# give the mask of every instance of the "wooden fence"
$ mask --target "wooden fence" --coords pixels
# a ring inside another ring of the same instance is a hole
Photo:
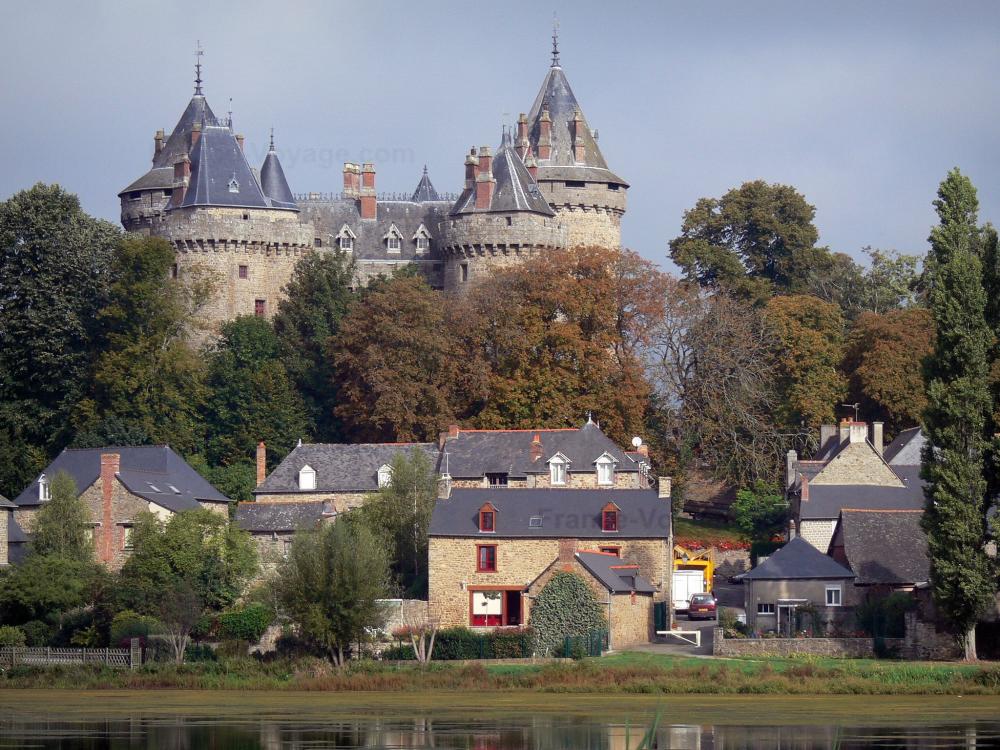
[[[99,648],[95,649],[81,648],[21,647],[8,647],[0,648],[0,668],[8,669],[18,666],[43,666],[89,664],[100,664],[115,668],[135,669],[142,664],[142,650],[138,639],[132,639],[130,648]]]

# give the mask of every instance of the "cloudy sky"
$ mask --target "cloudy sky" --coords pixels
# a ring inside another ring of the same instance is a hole
[[[953,165],[969,174],[979,189],[983,220],[1000,221],[1000,2],[821,2],[746,0],[678,3],[586,2],[351,2],[54,2],[34,0],[0,8],[0,199],[40,181],[57,182],[79,195],[86,211],[111,220],[118,218],[117,192],[148,169],[155,129],[170,130],[191,96],[195,43],[203,44],[205,93],[218,116],[232,106],[236,130],[246,134],[251,161],[260,164],[272,126],[289,181],[295,192],[339,190],[342,161],[376,160],[378,190],[410,192],[425,162],[439,191],[455,191],[461,183],[463,154],[470,146],[498,143],[502,125],[529,108],[548,67],[553,10],[559,15],[562,64],[610,166],[631,183],[623,232],[625,243],[654,261],[666,264],[666,245],[695,201],[757,178],[794,185],[816,207],[822,243],[857,256],[864,245],[924,254],[936,185]]]

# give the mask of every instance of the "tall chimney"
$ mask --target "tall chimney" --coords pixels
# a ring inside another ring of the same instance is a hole
[[[576,546],[576,540],[571,538],[564,538],[558,540],[558,560],[563,571],[570,571],[575,558]]]
[[[542,444],[540,434],[536,432],[533,436],[531,446],[531,461],[534,463],[541,459],[542,455]]]
[[[543,109],[539,121],[538,159],[548,160],[551,156],[551,118],[548,109]]]
[[[160,154],[164,146],[165,135],[163,130],[161,129],[156,131],[154,138],[154,159]]]
[[[518,118],[517,131],[517,140],[515,150],[519,157],[523,160],[528,152],[529,147],[528,132],[528,121],[525,113],[521,113]]]
[[[846,418],[841,420],[839,427],[839,441],[840,445],[846,444],[849,440],[850,436],[850,432],[851,420]]]
[[[884,447],[884,441],[883,430],[884,426],[882,422],[872,422],[872,444],[879,455],[883,455]]]
[[[265,481],[267,472],[266,469],[266,445],[264,441],[259,441],[256,451],[256,486],[260,486]]]
[[[105,564],[112,564],[115,554],[115,526],[113,510],[114,487],[116,476],[120,470],[120,453],[102,453],[100,457],[100,474],[102,486],[102,506],[100,543],[97,550],[98,559]]]
[[[835,439],[837,434],[837,426],[830,424],[824,424],[820,426],[820,449],[826,447],[828,443]]]
[[[867,425],[863,422],[851,422],[849,425],[849,442],[853,444],[856,443],[864,443],[867,439]]]
[[[574,113],[572,124],[574,142],[574,161],[581,162],[585,160],[585,147],[582,133],[585,126],[579,108]]]
[[[183,154],[174,164],[174,170],[173,191],[171,197],[171,205],[175,207],[180,206],[183,202],[188,185],[191,172],[191,165],[190,160],[187,154]]]
[[[478,158],[476,155],[476,149],[472,147],[470,154],[465,157],[464,166],[465,164],[465,188],[471,190],[475,188],[475,183],[478,170]]]
[[[377,213],[377,200],[375,190],[375,166],[371,163],[364,163],[362,167],[361,178],[360,201],[360,209],[361,219],[366,220],[372,220],[376,219]]]
[[[480,148],[478,174],[476,178],[476,199],[475,206],[477,210],[487,210],[491,207],[495,181],[492,172],[492,151],[487,145]]]
[[[192,151],[197,144],[200,138],[202,128],[201,123],[194,123],[190,136],[190,147]]]
[[[244,151],[245,141],[245,136],[242,134],[237,134],[235,137],[242,153]]]
[[[786,489],[790,488],[793,485],[795,476],[795,464],[799,458],[795,449],[789,449],[786,454]]]
[[[529,154],[525,161],[525,165],[530,175],[533,180],[537,181],[538,166],[537,161],[534,156]]]
[[[343,187],[344,197],[350,199],[356,199],[359,194],[359,166],[350,162],[345,162],[343,169]]]
[[[672,481],[670,477],[658,477],[658,497],[661,499],[670,500],[672,491]]]

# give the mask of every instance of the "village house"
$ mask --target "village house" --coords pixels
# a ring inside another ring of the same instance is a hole
[[[17,506],[2,495],[0,495],[0,568],[19,561],[20,551],[18,545],[23,543],[23,533],[14,517],[14,511]]]
[[[78,494],[89,509],[97,559],[113,570],[119,570],[131,552],[131,531],[137,517],[144,512],[150,512],[162,519],[187,510],[207,509],[227,517],[230,501],[201,476],[167,445],[82,449],[65,449],[47,466],[44,472],[15,499],[14,520],[30,536],[36,513],[51,497],[51,481],[58,474],[63,471],[74,480]]]
[[[237,508],[235,521],[238,528],[249,533],[256,545],[263,573],[271,571],[283,560],[287,559],[294,535],[297,531],[318,528],[322,523],[335,521],[337,514],[331,501],[307,501],[303,502],[258,502],[240,503]]]
[[[602,432],[598,424],[588,417],[587,422],[580,428],[519,430],[467,430],[454,425],[440,435],[441,470],[454,488],[588,488],[646,489],[652,485],[647,449],[638,438],[634,441],[635,451],[626,453]]]
[[[838,428],[831,425],[821,426],[820,446],[814,459],[800,460],[795,451],[789,451],[786,464],[786,493],[791,511],[789,537],[800,536],[825,554],[828,549],[843,508],[877,510],[923,510],[924,500],[919,458],[923,437],[918,429],[904,431],[884,452],[882,423],[872,423],[870,434],[867,423],[845,420]]]
[[[577,489],[551,488],[515,489],[507,487],[453,489],[448,497],[439,499],[432,516],[429,533],[429,608],[442,627],[463,626],[474,628],[518,627],[529,623],[531,602],[557,571],[574,571],[588,581],[599,601],[607,607],[611,648],[652,640],[653,603],[669,600],[672,536],[669,479],[660,480],[660,492],[648,489]]]

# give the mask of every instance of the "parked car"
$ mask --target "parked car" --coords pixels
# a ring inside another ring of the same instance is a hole
[[[716,619],[717,615],[717,601],[713,594],[709,593],[700,593],[692,595],[690,600],[688,612],[688,620],[703,619]]]

